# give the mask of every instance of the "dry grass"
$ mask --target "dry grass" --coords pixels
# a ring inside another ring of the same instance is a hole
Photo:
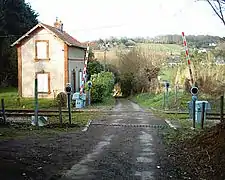
[[[162,44],[144,43],[140,43],[135,47],[143,49],[142,50],[142,51],[147,52],[149,51],[154,52],[157,54],[180,54],[181,50],[182,50],[182,46],[177,45],[173,44]],[[106,52],[106,59],[108,64],[118,65],[119,61],[118,56],[121,52],[126,52],[130,49],[113,48]],[[99,61],[104,63],[104,51],[102,50],[94,50],[95,58],[97,58]]]

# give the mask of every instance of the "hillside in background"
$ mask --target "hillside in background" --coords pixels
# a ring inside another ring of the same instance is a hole
[[[112,37],[109,38],[104,40],[101,39],[97,40],[91,42],[91,45],[94,50],[101,50],[107,48],[129,48],[137,45],[138,44],[151,44],[149,43],[156,44],[169,44],[182,45],[182,36],[180,35],[164,35],[162,36],[157,36],[153,38],[147,37],[146,38],[142,37],[131,38],[125,37],[120,38]],[[189,35],[187,36],[186,37],[187,41],[190,48],[195,48],[199,49],[203,48],[214,47],[219,43],[220,43],[224,42],[224,38],[218,37],[220,36],[200,35],[195,36],[193,35]]]

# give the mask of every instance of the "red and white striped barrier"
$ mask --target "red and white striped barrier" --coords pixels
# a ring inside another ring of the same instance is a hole
[[[88,43],[85,57],[84,63],[84,67],[82,75],[82,81],[80,89],[80,94],[81,96],[84,92],[83,93],[86,80],[87,68],[87,67],[89,52],[89,43]]]
[[[184,45],[186,57],[188,64],[190,76],[191,84],[193,87],[194,83],[193,76],[191,68],[191,63],[189,55],[189,51],[188,50],[186,38],[184,34],[184,32],[182,32],[183,43]]]

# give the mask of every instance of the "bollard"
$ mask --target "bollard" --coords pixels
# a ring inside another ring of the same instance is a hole
[[[71,126],[71,110],[70,99],[71,97],[69,93],[67,94],[68,96],[68,104],[69,118],[69,123]]]
[[[4,99],[1,99],[2,112],[3,124],[7,123],[6,122],[5,109]]]
[[[35,125],[38,126],[38,80],[36,75],[35,80]]]
[[[62,102],[60,98],[59,105],[59,115],[60,125],[62,128]]]
[[[193,99],[193,128],[195,128],[195,119],[196,121],[195,117],[196,119],[195,113],[196,115],[195,105],[196,107],[196,101],[197,100]]]
[[[65,86],[65,90],[67,94],[68,100],[67,98],[68,107],[69,119],[69,123],[71,126],[71,103],[70,105],[71,101],[71,96],[72,88],[70,83],[67,83],[66,88]]]
[[[203,102],[202,105],[202,109],[201,122],[201,129],[205,128],[204,127],[205,111],[205,102]]]
[[[220,113],[220,121],[223,122],[224,122],[223,113],[224,115],[224,96],[221,96],[220,109],[221,110]]]

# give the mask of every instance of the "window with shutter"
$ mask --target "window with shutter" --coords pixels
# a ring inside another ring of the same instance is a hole
[[[35,43],[35,59],[36,61],[43,60],[49,60],[49,41],[47,40],[36,40]]]
[[[38,93],[49,93],[50,91],[50,74],[48,73],[37,73],[38,87]]]

